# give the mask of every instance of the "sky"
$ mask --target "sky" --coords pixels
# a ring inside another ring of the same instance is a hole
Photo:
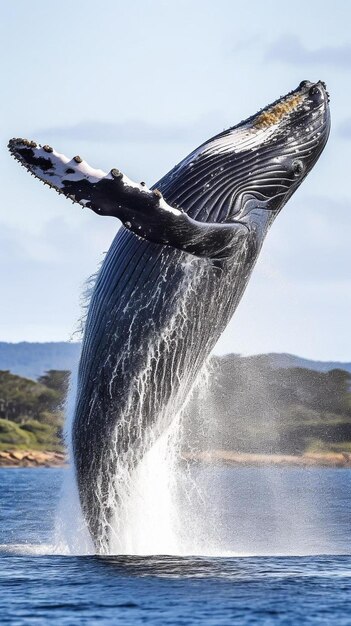
[[[297,86],[303,79],[326,81],[331,97],[332,131],[327,147],[314,169],[278,217],[266,239],[260,257],[239,308],[215,349],[215,353],[235,353],[287,352],[318,360],[351,361],[351,246],[350,152],[351,144],[351,3],[345,0],[334,3],[299,0],[286,4],[273,0],[245,2],[233,0],[147,0],[121,1],[62,0],[55,4],[42,0],[18,0],[2,4],[0,30],[0,61],[2,82],[0,144],[2,198],[0,205],[0,341],[64,341],[77,338],[85,280],[96,271],[119,226],[114,218],[101,218],[70,203],[26,174],[5,149],[10,137],[25,137],[49,144],[70,157],[78,153],[94,167],[122,169],[132,180],[144,180],[150,186],[201,142],[246,117]]]

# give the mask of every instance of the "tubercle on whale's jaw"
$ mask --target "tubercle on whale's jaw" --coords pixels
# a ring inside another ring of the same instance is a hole
[[[282,119],[284,115],[293,112],[296,108],[300,106],[313,88],[321,87],[325,97],[325,105],[327,108],[330,101],[330,97],[325,82],[319,79],[316,84],[306,80],[301,82],[299,86],[262,108],[254,114],[245,119],[241,120],[238,124],[229,127],[226,132],[248,125],[265,127],[268,124],[278,122]]]
[[[278,123],[286,116],[295,110],[302,100],[302,95],[293,95],[290,99],[286,99],[273,106],[266,110],[259,113],[257,118],[253,124],[254,127],[258,129],[268,127]]]

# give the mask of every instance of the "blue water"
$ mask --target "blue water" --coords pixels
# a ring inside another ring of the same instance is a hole
[[[351,524],[351,470],[315,470],[239,468],[206,468],[198,472],[206,495],[196,507],[197,516],[206,515],[209,537],[235,556],[208,557],[64,556],[54,553],[55,512],[61,483],[65,470],[43,469],[1,469],[0,517],[0,623],[19,626],[26,624],[98,625],[117,624],[126,625],[157,624],[225,626],[233,624],[304,624],[351,625]]]

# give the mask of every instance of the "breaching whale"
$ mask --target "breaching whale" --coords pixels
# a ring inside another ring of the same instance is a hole
[[[131,467],[141,458],[156,433],[161,433],[184,404],[198,372],[235,311],[246,286],[268,229],[279,212],[313,167],[325,146],[330,128],[329,99],[324,83],[303,81],[298,88],[246,120],[208,140],[177,165],[152,188],[134,182],[115,168],[107,173],[92,168],[78,156],[69,159],[48,146],[41,146],[32,141],[12,138],[8,147],[16,159],[37,177],[64,195],[99,214],[118,217],[122,223],[98,273],[91,297],[85,328],[79,368],[77,394],[72,433],[75,469],[82,509],[97,552],[108,553],[111,513],[119,490],[114,478],[117,463],[121,461]]]

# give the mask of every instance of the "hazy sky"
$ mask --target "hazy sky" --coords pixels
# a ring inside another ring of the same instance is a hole
[[[69,156],[80,153],[90,164],[107,170],[116,166],[135,180],[144,180],[151,185],[199,143],[226,127],[234,124],[298,85],[304,79],[326,81],[331,95],[332,127],[330,142],[316,167],[279,216],[267,238],[253,276],[236,315],[217,346],[217,352],[256,353],[270,351],[289,352],[316,359],[351,360],[350,317],[351,304],[350,249],[351,213],[350,189],[351,107],[351,3],[346,0],[328,4],[313,0],[284,3],[276,1],[179,0],[172,2],[159,0],[121,1],[62,0],[54,5],[43,0],[2,3],[0,31],[1,94],[1,151],[2,183],[0,243],[1,300],[0,341],[44,341],[69,340],[80,316],[80,295],[86,278],[95,271],[119,226],[115,219],[102,219],[70,203],[27,175],[6,152],[7,139],[18,135],[51,144]]]

